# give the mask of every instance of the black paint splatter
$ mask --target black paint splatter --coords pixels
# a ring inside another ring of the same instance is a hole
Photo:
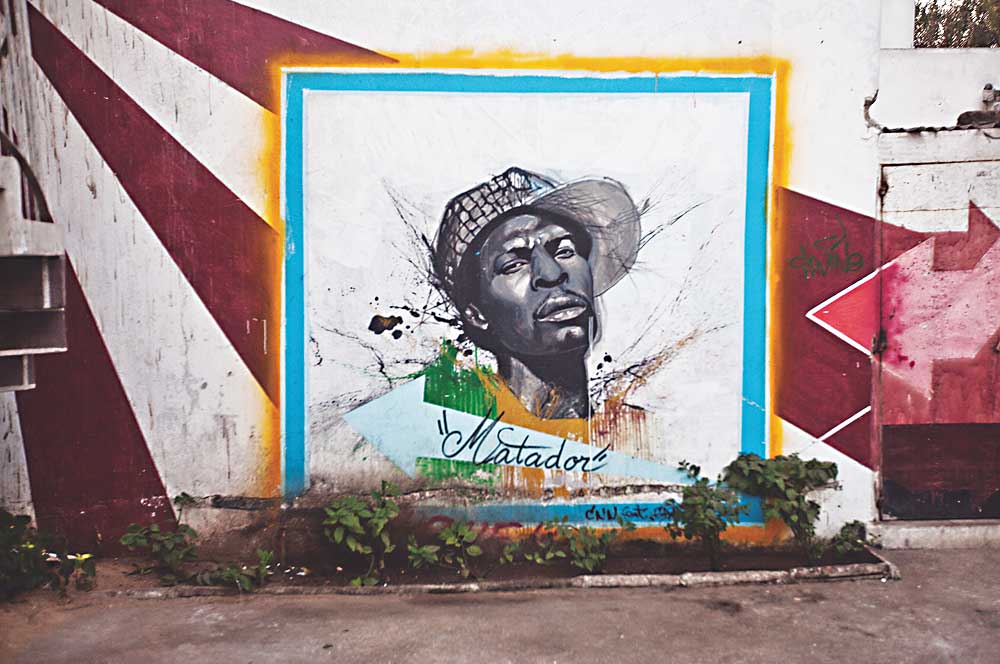
[[[392,330],[396,326],[402,323],[403,319],[399,316],[390,316],[374,315],[369,324],[368,329],[378,335],[388,330]]]

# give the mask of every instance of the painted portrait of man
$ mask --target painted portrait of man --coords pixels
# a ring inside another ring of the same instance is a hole
[[[449,200],[433,245],[432,263],[437,280],[459,314],[466,336],[477,346],[494,354],[501,383],[533,416],[544,419],[587,418],[590,412],[586,357],[602,328],[596,298],[616,284],[636,261],[641,235],[640,212],[623,185],[611,179],[585,179],[561,184],[524,169],[513,167]]]
[[[742,440],[764,440],[759,428],[745,428],[744,404],[762,404],[760,395],[744,401],[747,308],[755,312],[754,336],[764,321],[758,284],[765,247],[747,220],[749,120],[746,93],[687,91],[688,80],[551,73],[504,76],[464,72],[431,79],[373,72],[371,83],[399,84],[400,88],[317,91],[303,97],[302,162],[289,165],[289,174],[302,174],[302,233],[291,232],[293,249],[303,251],[303,273],[287,282],[302,289],[302,321],[307,341],[303,386],[308,412],[309,466],[332,481],[348,472],[343,464],[383,463],[381,472],[510,489],[519,495],[582,490],[599,473],[675,482],[677,462],[684,458],[713,472],[732,459]],[[323,75],[331,85],[361,80],[340,72]],[[437,81],[456,87],[441,91],[408,89]]]

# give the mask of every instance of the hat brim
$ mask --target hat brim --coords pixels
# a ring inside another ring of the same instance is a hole
[[[604,293],[624,277],[634,264],[637,258],[641,236],[640,213],[631,197],[622,184],[609,178],[580,180],[561,185],[524,202],[521,206],[551,212],[578,222],[591,238],[592,246],[588,260],[591,266],[595,296]]]

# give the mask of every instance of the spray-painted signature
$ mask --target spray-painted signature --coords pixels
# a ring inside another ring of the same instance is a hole
[[[813,242],[812,247],[817,253],[812,253],[805,243],[800,244],[800,253],[790,260],[789,265],[792,269],[801,270],[804,278],[808,279],[817,275],[824,277],[831,272],[849,273],[858,271],[863,268],[863,258],[860,252],[851,252],[847,238],[847,232],[843,223],[839,219],[840,233],[828,235]]]
[[[438,431],[441,436],[440,450],[444,458],[470,461],[477,465],[491,464],[502,465],[516,465],[531,468],[572,471],[595,472],[606,466],[609,447],[605,447],[588,456],[565,454],[566,441],[564,438],[558,449],[548,445],[530,443],[530,434],[524,436],[520,442],[508,439],[514,435],[515,428],[508,426],[497,427],[504,413],[493,417],[493,410],[481,420],[472,432],[463,432],[449,427],[446,409],[442,409],[442,416],[437,420]]]

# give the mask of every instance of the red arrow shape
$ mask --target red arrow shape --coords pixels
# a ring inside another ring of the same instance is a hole
[[[933,362],[938,359],[973,358],[1000,323],[1000,243],[994,242],[972,269],[947,271],[933,270],[937,238],[931,238],[903,255],[892,267],[883,270],[882,286],[883,290],[882,321],[888,343],[882,357],[883,368],[895,374],[916,390],[931,398],[933,369]]]
[[[927,398],[932,398],[933,361],[940,359],[973,358],[1000,323],[1000,228],[977,207],[970,203],[968,232],[937,234],[809,311],[806,316],[861,352],[868,353],[881,324],[886,336],[886,347],[882,356],[883,368],[903,380],[907,385]],[[880,298],[882,314],[878,315]]]
[[[964,232],[950,232],[935,234],[934,270],[972,270],[1000,236],[1000,228],[981,210],[970,201],[968,223],[968,230]]]

